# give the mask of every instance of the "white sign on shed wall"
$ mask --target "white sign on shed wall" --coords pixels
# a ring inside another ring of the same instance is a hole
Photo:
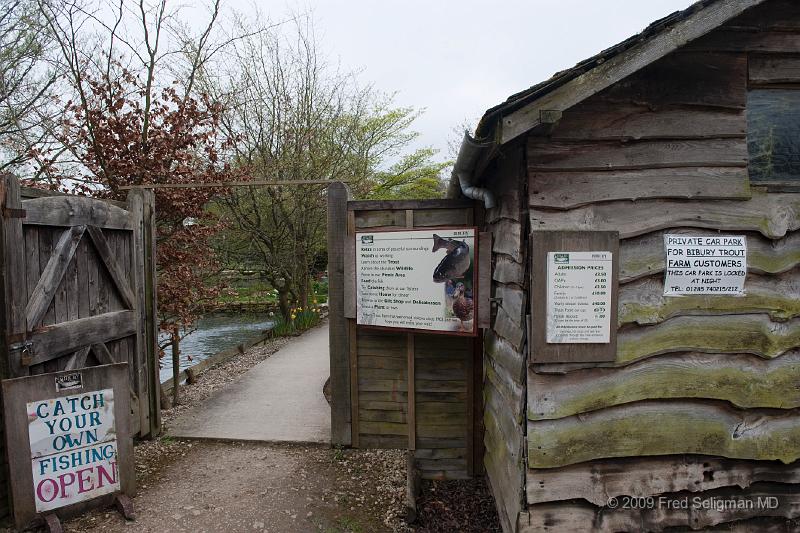
[[[747,270],[747,252],[746,237],[738,235],[718,235],[698,236],[674,234],[664,234],[666,261],[664,288],[664,295],[687,295],[696,294],[719,295],[740,295],[744,293],[744,286]]]
[[[612,282],[612,251],[582,251],[580,252],[547,252],[547,318],[546,343],[610,343],[610,329]]]

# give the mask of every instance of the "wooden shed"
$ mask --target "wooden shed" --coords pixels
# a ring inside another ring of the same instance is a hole
[[[475,135],[484,143],[469,184],[490,191],[497,205],[486,212],[486,229],[493,233],[492,295],[500,303],[483,338],[485,451],[483,461],[505,531],[625,531],[721,528],[738,531],[798,531],[800,498],[800,210],[800,3],[793,0],[706,0],[656,22],[633,37],[487,110]],[[615,347],[608,357],[606,344],[583,344],[580,350],[556,350],[543,341],[546,274],[542,249],[612,249],[615,243],[601,244],[610,234],[617,242]],[[742,294],[707,293],[667,296],[665,234],[690,237],[745,236],[746,272]],[[459,182],[452,180],[450,197],[460,197]]]
[[[341,209],[332,211],[331,227],[349,229],[330,240],[333,418],[334,443],[417,448],[416,464],[432,477],[457,477],[485,472],[505,531],[659,531],[663,530],[794,531],[800,529],[800,180],[800,4],[795,0],[705,0],[656,22],[633,37],[487,110],[473,138],[467,135],[447,194],[451,201],[416,204],[347,202],[343,190],[331,190]],[[352,322],[352,235],[359,228],[457,224],[475,225],[482,232],[481,267],[480,333],[475,343],[363,330]],[[607,341],[566,343],[550,335],[562,323],[550,320],[550,266],[561,254],[599,252],[608,259],[608,300],[591,302],[607,322]],[[732,245],[720,264],[742,268],[700,268],[688,288],[673,280],[687,272],[667,257],[688,242],[693,261],[704,243],[717,251],[716,242]]]

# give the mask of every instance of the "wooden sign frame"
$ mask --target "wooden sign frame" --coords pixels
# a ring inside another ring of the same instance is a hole
[[[109,506],[120,493],[133,498],[136,489],[133,450],[129,376],[127,362],[78,369],[3,380],[2,389],[4,402],[5,434],[13,500],[13,511],[15,524],[20,530],[43,523],[48,515],[64,518],[77,515],[90,509]],[[121,490],[40,513],[36,509],[31,462],[31,449],[28,427],[27,403],[77,395],[112,388],[114,395],[114,417],[117,453],[117,471]],[[63,379],[71,379],[76,374],[80,375],[81,389],[59,387]]]
[[[617,342],[618,307],[619,253],[619,233],[615,231],[532,231],[531,236],[531,341],[529,345],[529,360],[533,363],[557,363],[612,362],[616,360]],[[579,252],[583,251],[610,251],[612,256],[611,301],[609,313],[610,317],[610,343],[546,343],[547,311],[547,252]]]
[[[392,233],[416,231],[427,232],[444,232],[458,230],[472,230],[474,234],[473,245],[473,322],[471,331],[450,331],[362,324],[356,322],[357,327],[377,330],[439,335],[477,337],[482,316],[480,311],[481,303],[480,271],[481,255],[481,233],[477,226],[417,226],[404,228],[399,227],[393,228],[381,228],[377,229],[363,228],[354,231],[352,237],[348,236],[352,243],[353,253],[352,259],[353,265],[353,285],[352,296],[353,308],[357,317],[357,302],[358,296],[356,244],[355,244],[358,233]]]

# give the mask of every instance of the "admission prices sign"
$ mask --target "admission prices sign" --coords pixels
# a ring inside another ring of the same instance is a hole
[[[581,251],[579,252],[547,252],[547,316],[546,343],[609,343],[611,326],[612,262],[612,251]]]
[[[121,488],[117,467],[117,444],[114,411],[114,396],[112,388],[27,403],[28,425],[36,511],[42,512],[114,492]]]
[[[697,294],[720,295],[744,295],[744,286],[747,270],[747,254],[746,237],[722,235],[698,236],[671,234],[665,234],[666,263],[664,287],[664,295],[682,295]]]
[[[381,327],[423,330],[453,334],[471,335],[475,333],[475,315],[473,295],[476,283],[474,260],[475,256],[476,228],[438,228],[413,230],[366,232],[355,234],[357,324]]]

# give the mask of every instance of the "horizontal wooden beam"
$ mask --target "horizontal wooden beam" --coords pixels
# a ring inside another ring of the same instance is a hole
[[[628,201],[613,201],[589,205],[564,212],[530,208],[531,227],[536,230],[619,231],[621,239],[628,238],[663,229],[682,226],[713,229],[719,231],[756,231],[771,239],[778,239],[790,232],[800,229],[800,195],[758,192],[753,191],[752,199],[746,201],[726,200],[703,203],[701,209],[698,203],[676,200],[643,200],[632,203]]]
[[[439,209],[457,209],[472,208],[475,204],[474,200],[460,198],[458,199],[435,199],[413,200],[351,200],[347,202],[347,209],[351,211],[374,210]]]
[[[527,161],[529,172],[544,171],[582,172],[616,170],[670,169],[686,167],[739,167],[746,168],[748,154],[745,136],[735,138],[688,140],[650,140],[625,143],[617,141],[553,141],[548,138],[531,137],[528,143],[528,157]]]
[[[330,180],[318,179],[316,180],[262,180],[217,182],[168,183],[143,184],[139,185],[120,186],[117,190],[152,189],[200,188],[220,188],[241,187],[264,186],[280,186],[303,185],[328,185],[338,182],[347,182],[347,180]]]
[[[48,326],[35,330],[28,339],[33,343],[30,356],[23,358],[22,365],[29,366],[42,363],[59,357],[64,354],[73,352],[89,344],[101,343],[135,334],[137,324],[135,313],[131,311],[115,311],[109,313]]]
[[[714,403],[683,400],[642,402],[622,405],[596,411],[554,420],[529,421],[527,434],[528,446],[528,463],[531,468],[554,468],[603,458],[687,454],[699,454],[751,460],[778,460],[787,464],[800,459],[800,414],[793,410],[786,413],[775,414],[769,410],[737,410],[719,401]]]
[[[620,241],[620,283],[626,283],[647,276],[660,275],[663,271],[665,266],[664,237],[666,233],[690,236],[708,235],[710,231],[684,227],[665,229]],[[800,232],[793,232],[780,239],[767,239],[759,235],[747,235],[747,261],[748,271],[761,274],[776,274],[788,271],[800,264]]]
[[[591,531],[595,533],[614,533],[622,531],[696,531],[723,531],[735,533],[792,531],[795,518],[800,517],[800,501],[796,488],[790,485],[763,482],[754,484],[745,490],[735,487],[724,487],[706,492],[701,495],[689,492],[675,492],[665,493],[656,498],[652,506],[643,501],[641,506],[624,504],[622,497],[614,501],[615,506],[609,505],[597,507],[579,500],[533,505],[519,515],[517,531],[521,533],[538,533],[544,531]]]
[[[22,201],[22,206],[26,212],[24,224],[70,227],[80,225],[92,225],[107,229],[126,230],[134,229],[133,217],[128,211],[102,200],[92,198],[73,196],[49,196]]]
[[[601,507],[607,505],[609,497],[630,496],[634,498],[656,496],[663,493],[686,491],[691,492],[702,492],[719,488],[734,486],[744,488],[758,482],[800,483],[800,470],[796,466],[767,461],[747,461],[695,455],[626,458],[601,460],[558,468],[527,470],[526,494],[528,503],[532,504],[577,499],[582,499]]]
[[[773,322],[764,314],[746,315],[696,316],[679,316],[653,326],[625,329],[618,334],[617,343],[616,364],[622,364],[664,353],[687,351],[696,351],[706,353],[749,353],[765,358],[774,358],[793,348],[800,346],[800,318],[784,322]]]
[[[622,285],[619,291],[619,325],[634,323],[642,325],[657,324],[675,316],[767,313],[773,320],[781,321],[800,316],[800,271],[793,270],[774,276],[767,276],[751,274],[747,278],[745,294],[739,296],[727,295],[687,295],[679,297],[664,296],[664,282],[660,277],[649,277]]]
[[[800,389],[794,385],[800,382],[800,350],[796,349],[772,360],[765,360],[751,354],[725,354],[685,353],[664,355],[637,362],[622,368],[581,369],[563,374],[542,374],[528,370],[528,418],[532,420],[556,419],[643,400],[688,398],[722,400],[742,408],[761,408],[792,409],[800,407]]]
[[[530,171],[530,206],[560,209],[569,209],[603,201],[651,199],[750,199],[751,192],[747,169],[743,167],[690,167],[631,170],[555,172]]]

